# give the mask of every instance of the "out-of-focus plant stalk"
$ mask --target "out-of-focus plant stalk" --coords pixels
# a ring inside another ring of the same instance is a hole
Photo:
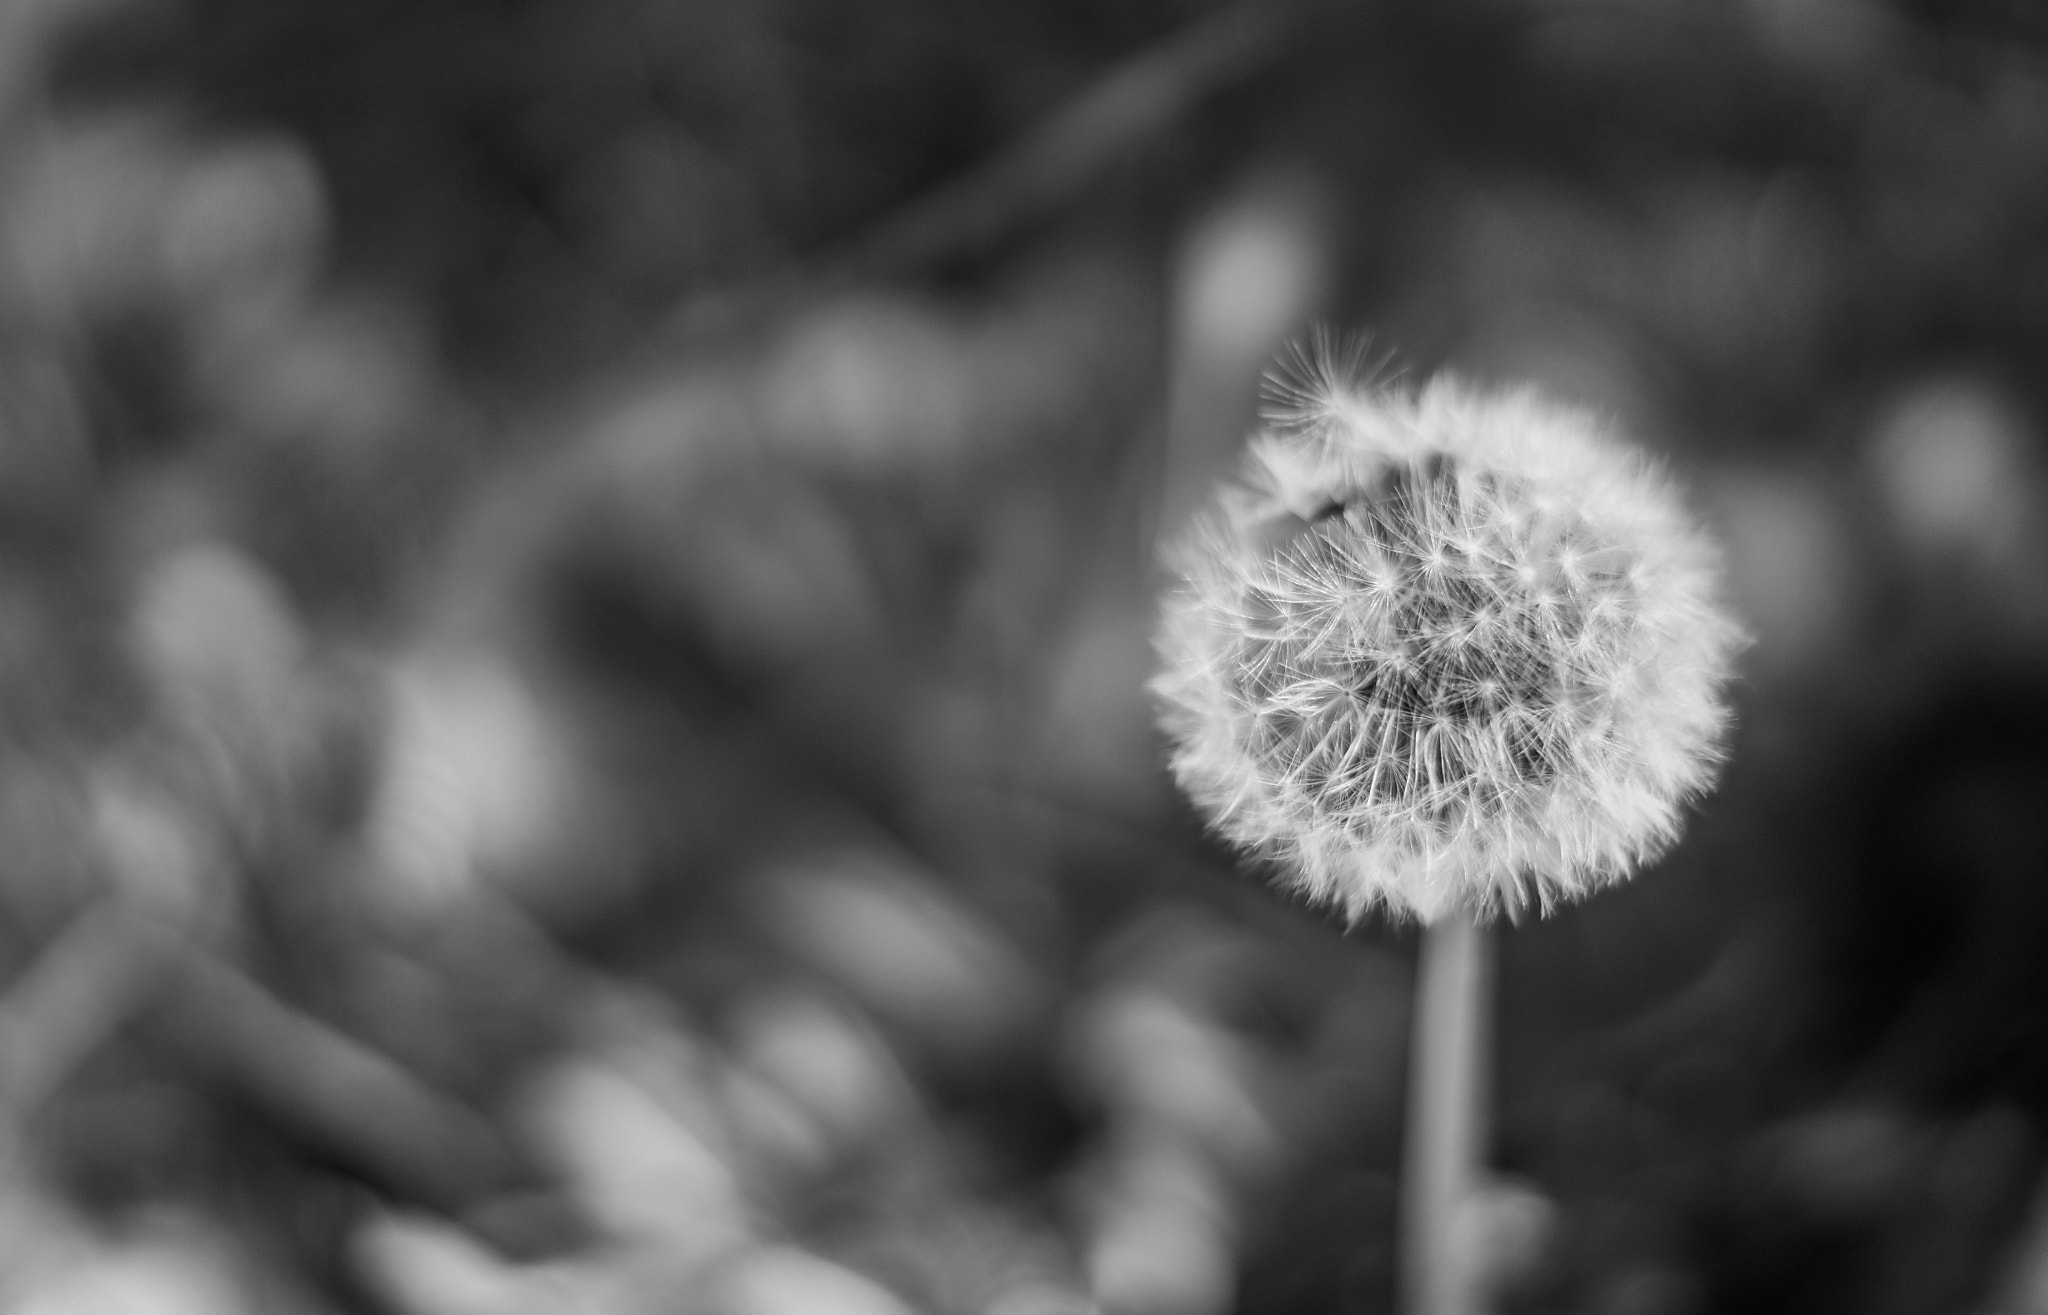
[[[57,935],[0,995],[0,1127],[10,1139],[100,1044],[122,1026],[139,1001],[161,977],[166,955],[127,910],[112,902],[91,907]]]
[[[1411,1053],[1402,1213],[1402,1309],[1405,1315],[1478,1315],[1486,1306],[1480,1259],[1473,1252],[1469,1213],[1480,1183],[1487,1132],[1488,1051],[1491,1031],[1492,939],[1489,932],[1469,917],[1458,913],[1429,924],[1423,931]]]

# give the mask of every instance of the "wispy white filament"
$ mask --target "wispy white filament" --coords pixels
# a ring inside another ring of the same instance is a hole
[[[1179,581],[1166,597],[1158,640],[1164,666],[1153,682],[1178,781],[1227,838],[1278,863],[1303,891],[1358,916],[1378,906],[1429,921],[1453,909],[1480,914],[1550,906],[1624,877],[1675,839],[1685,801],[1711,784],[1728,716],[1721,693],[1741,637],[1717,601],[1715,552],[1656,468],[1593,415],[1524,390],[1486,393],[1440,378],[1415,395],[1320,383],[1250,443],[1243,479],[1171,554]]]

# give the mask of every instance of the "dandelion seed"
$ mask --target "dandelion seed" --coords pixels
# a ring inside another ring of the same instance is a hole
[[[1621,879],[1674,840],[1684,804],[1712,782],[1728,715],[1722,694],[1741,636],[1717,603],[1716,554],[1648,459],[1613,436],[1597,418],[1525,390],[1485,393],[1442,379],[1411,396],[1325,381],[1291,387],[1288,410],[1251,441],[1243,478],[1171,555],[1180,579],[1165,601],[1157,643],[1164,663],[1153,684],[1176,778],[1227,839],[1280,863],[1292,884],[1356,917],[1378,907],[1430,921],[1452,910],[1478,915],[1550,906]]]

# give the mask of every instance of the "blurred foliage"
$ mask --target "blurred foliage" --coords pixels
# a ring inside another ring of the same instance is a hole
[[[1477,1215],[1502,1310],[1626,1314],[2048,1311],[2048,754],[2048,476],[2041,438],[2048,290],[2048,23],[2000,0],[1517,0],[1268,5],[622,0],[10,0],[0,7],[0,849],[0,1305],[41,1315],[265,1311],[1248,1315],[1388,1309],[1412,932],[1293,909],[1205,839],[1163,781],[1145,699],[1153,544],[1230,463],[1273,357],[1315,320],[1369,326],[1364,367],[1528,378],[1616,413],[1666,453],[1727,539],[1731,591],[1756,634],[1728,776],[1678,853],[1625,889],[1505,935],[1495,1184]]]

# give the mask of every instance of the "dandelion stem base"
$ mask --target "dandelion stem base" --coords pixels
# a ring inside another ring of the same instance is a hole
[[[1491,1011],[1492,946],[1489,933],[1466,916],[1453,915],[1424,929],[1411,1046],[1406,1161],[1404,1165],[1402,1303],[1403,1315],[1479,1315],[1485,1304],[1478,1264],[1470,1243],[1469,1210],[1479,1186],[1485,1142]]]

